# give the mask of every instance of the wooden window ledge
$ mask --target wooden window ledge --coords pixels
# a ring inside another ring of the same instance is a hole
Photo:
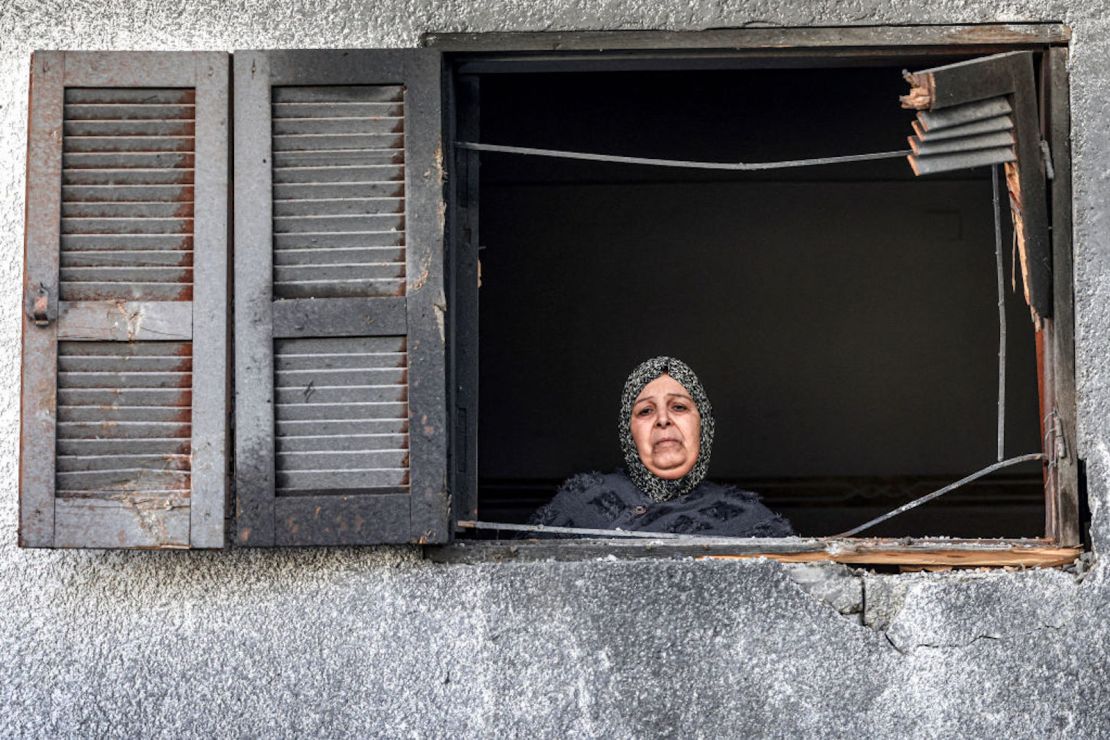
[[[447,545],[425,547],[425,557],[436,562],[526,562],[550,560],[575,561],[611,557],[626,559],[654,558],[739,559],[766,558],[788,563],[833,562],[857,565],[877,565],[928,568],[972,567],[1057,567],[1071,564],[1083,551],[1078,547],[1059,547],[1044,539],[974,540],[938,539],[817,539],[809,538],[753,539],[748,543],[715,543],[711,540],[696,544],[660,539],[595,538],[587,539],[459,540]]]

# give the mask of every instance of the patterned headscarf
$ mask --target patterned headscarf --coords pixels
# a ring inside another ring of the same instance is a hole
[[[629,476],[636,486],[655,501],[666,501],[685,494],[694,489],[704,478],[708,469],[715,427],[711,404],[698,378],[691,368],[681,361],[667,356],[660,356],[645,361],[630,374],[623,389],[619,422],[619,429],[622,451]],[[650,472],[642,462],[631,432],[632,409],[638,396],[646,385],[663,374],[669,375],[681,384],[691,396],[700,413],[700,441],[697,460],[691,470],[683,477],[673,480],[663,479]]]

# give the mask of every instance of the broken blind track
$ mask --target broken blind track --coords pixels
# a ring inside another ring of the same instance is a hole
[[[273,166],[274,298],[313,298],[399,296],[405,293],[404,108],[402,85],[368,85],[360,86],[300,86],[272,88]]]
[[[59,299],[65,301],[144,300],[187,301],[192,299],[195,121],[195,91],[191,89],[156,89],[70,88],[65,91],[63,142],[63,176]]]

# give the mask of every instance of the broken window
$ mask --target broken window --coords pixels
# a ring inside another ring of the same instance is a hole
[[[459,62],[457,138],[463,141],[454,311],[462,313],[457,367],[479,380],[459,383],[456,445],[455,496],[474,537],[520,536],[496,523],[522,524],[571,474],[613,468],[619,461],[613,415],[626,371],[647,357],[666,353],[686,360],[699,372],[714,402],[718,430],[709,478],[757,491],[804,536],[834,536],[966,478],[957,491],[868,528],[862,536],[1041,539],[1075,543],[1075,460],[1068,461],[1060,394],[1071,393],[1057,369],[1070,365],[1070,292],[1059,300],[1067,314],[1054,318],[1053,275],[1049,205],[1063,187],[1050,178],[1052,148],[1067,158],[1064,77],[1061,50],[988,57],[821,59],[811,62],[646,58],[563,62],[483,57]],[[1004,245],[1005,292],[998,294],[997,242]],[[1005,165],[997,187],[1003,203],[995,208],[991,165]],[[772,163],[766,169],[726,167],[736,163]],[[1064,233],[1056,232],[1060,251],[1071,251]],[[539,389],[546,405],[554,412],[535,411]],[[905,67],[922,71],[905,83]]]
[[[937,165],[971,151],[1007,168],[996,190],[1018,215],[1001,224],[1005,261],[1005,453],[1042,455],[880,525],[874,535],[1004,537],[966,562],[1047,562],[1077,542],[1077,462],[1070,444],[1074,427],[1065,56],[1060,33],[961,48],[942,33],[900,31],[916,51],[890,43],[866,53],[739,53],[736,38],[712,53],[452,54],[434,50],[284,52],[190,53],[39,53],[33,58],[25,289],[20,544],[33,547],[197,547],[441,542],[471,536],[467,521],[521,522],[570,474],[613,465],[616,396],[627,369],[650,354],[670,353],[687,359],[703,376],[719,413],[712,476],[756,490],[807,536],[833,535],[976,470],[997,458],[999,316],[991,170]],[[480,151],[470,143],[691,162],[822,160],[818,166],[763,169],[653,166]],[[1019,89],[987,52],[1030,45],[1033,82]],[[822,540],[726,546],[795,560],[829,556]],[[921,114],[898,107],[902,69],[950,66],[912,79]],[[869,563],[893,545],[878,541],[837,555]],[[536,389],[558,389],[556,420],[536,408]],[[927,540],[902,547],[900,557],[924,563],[936,547]],[[868,32],[841,31],[818,43],[862,47]],[[1009,115],[1013,128],[951,131]],[[915,177],[902,153],[916,120],[916,124]],[[988,84],[957,70],[986,63]],[[657,291],[668,300],[665,316],[652,310]],[[695,47],[721,42],[715,33],[696,36]],[[999,136],[1017,133],[1012,153]]]

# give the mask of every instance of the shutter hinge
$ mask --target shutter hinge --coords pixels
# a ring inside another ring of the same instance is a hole
[[[36,326],[46,327],[57,318],[57,307],[50,290],[41,280],[38,285],[28,297],[28,314]]]
[[[1049,416],[1048,423],[1048,434],[1051,445],[1047,451],[1050,457],[1050,466],[1055,466],[1058,461],[1068,457],[1068,448],[1062,420],[1056,408],[1053,408]]]

